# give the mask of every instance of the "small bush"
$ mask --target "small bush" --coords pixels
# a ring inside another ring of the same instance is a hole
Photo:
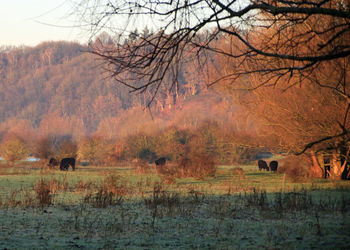
[[[203,178],[210,177],[214,176],[216,172],[216,168],[214,159],[211,155],[204,153],[193,153],[189,155],[191,156],[181,159],[177,169],[177,173],[176,173],[178,177],[192,177],[201,179]]]
[[[125,156],[130,159],[134,159],[137,158],[146,162],[150,162],[154,161],[157,157],[155,151],[156,142],[154,137],[144,134],[134,134],[136,135],[129,136],[125,141]]]
[[[34,149],[34,155],[39,158],[41,159],[41,163],[43,167],[47,167],[48,160],[49,158],[54,156],[55,155],[55,151],[52,144],[51,138],[48,136],[38,139],[35,145],[33,151]]]
[[[284,159],[282,164],[279,167],[277,171],[279,173],[285,173],[289,179],[294,182],[303,181],[308,178],[308,174],[307,169],[308,163],[304,157],[296,156],[289,156]]]
[[[25,141],[21,138],[15,134],[11,134],[6,136],[0,146],[0,154],[4,160],[6,160],[9,164],[9,165],[13,167],[15,162],[24,159],[29,155],[30,151],[29,147]]]
[[[52,196],[50,190],[50,185],[46,183],[43,179],[39,179],[41,180],[36,184],[34,188],[39,206],[43,207],[48,206],[52,204]]]
[[[101,158],[102,152],[102,142],[103,142],[101,138],[96,136],[94,137],[89,137],[82,139],[78,145],[77,154],[79,159],[83,159],[86,160],[91,163],[95,163],[97,160]]]

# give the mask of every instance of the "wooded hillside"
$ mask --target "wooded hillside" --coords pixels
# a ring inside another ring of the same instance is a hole
[[[118,135],[117,129],[126,133],[131,133],[148,120],[159,119],[163,121],[163,125],[176,123],[185,126],[196,126],[199,120],[213,119],[218,121],[227,116],[233,117],[232,111],[238,108],[233,105],[225,102],[225,98],[207,89],[195,71],[188,67],[179,75],[179,87],[176,91],[163,88],[152,103],[150,114],[145,108],[152,96],[147,92],[131,95],[128,88],[118,84],[107,76],[98,58],[88,52],[89,48],[80,44],[68,42],[46,42],[34,47],[20,47],[7,50],[3,48],[0,52],[0,129],[2,135],[11,130],[22,130],[28,127],[41,130],[42,133],[57,133],[72,134],[74,130],[81,135],[94,133],[96,131],[113,136]]]

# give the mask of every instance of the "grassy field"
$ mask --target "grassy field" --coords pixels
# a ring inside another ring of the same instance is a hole
[[[152,170],[146,174],[140,174],[132,167],[84,167],[78,166],[77,171],[62,172],[51,170],[43,170],[35,163],[23,163],[14,168],[0,167],[0,249],[113,249],[117,248],[138,249],[291,249],[348,249],[350,237],[350,182],[317,179],[294,182],[282,175],[269,172],[259,172],[255,166],[243,166],[244,174],[234,174],[232,166],[219,166],[215,177],[199,180],[191,178],[177,179],[175,183],[166,185]]]

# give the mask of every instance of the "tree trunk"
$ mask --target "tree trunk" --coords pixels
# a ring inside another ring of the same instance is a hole
[[[341,157],[337,154],[338,153],[334,151],[333,153],[332,160],[331,176],[330,176],[331,178],[336,180],[340,180],[345,167],[347,163],[347,162],[345,159],[342,165]]]
[[[311,151],[311,161],[312,163],[308,170],[309,172],[309,177],[320,178],[324,177],[323,176],[323,172],[321,167],[319,163],[316,155],[314,151]]]

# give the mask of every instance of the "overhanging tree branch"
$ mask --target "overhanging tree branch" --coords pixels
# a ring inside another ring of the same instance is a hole
[[[119,34],[121,38],[112,48],[100,47],[93,52],[103,58],[107,64],[106,68],[117,82],[129,87],[135,92],[153,91],[151,102],[163,86],[172,82],[171,89],[177,81],[178,73],[181,69],[181,65],[187,62],[209,62],[205,59],[206,55],[214,65],[220,56],[236,61],[235,68],[212,81],[208,85],[216,84],[221,81],[238,80],[242,76],[260,75],[263,79],[259,86],[274,86],[286,82],[290,84],[284,88],[288,89],[299,84],[312,83],[329,90],[341,97],[347,111],[343,119],[344,132],[336,131],[331,135],[307,144],[303,152],[317,144],[347,135],[347,118],[349,100],[347,78],[348,64],[341,66],[343,78],[331,83],[325,78],[319,79],[317,72],[326,69],[329,63],[337,64],[340,60],[349,61],[350,55],[350,11],[348,1],[330,0],[252,0],[248,1],[228,0],[186,0],[168,1],[154,0],[150,1],[142,0],[81,0],[82,13],[89,13],[83,8],[88,6],[91,11],[91,21],[94,31],[107,29],[110,24],[114,32],[113,18],[127,19]],[[148,36],[137,35],[132,39],[128,38],[135,28],[132,24],[140,18],[146,18],[153,20],[155,32]],[[227,48],[218,41],[229,41],[234,47]]]

